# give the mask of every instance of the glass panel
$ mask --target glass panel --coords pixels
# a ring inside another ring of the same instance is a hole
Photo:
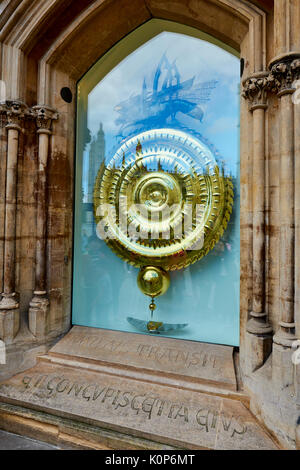
[[[192,29],[156,21],[154,26],[141,27],[116,46],[94,66],[78,84],[78,108],[74,253],[73,304],[73,323],[100,328],[166,336],[206,342],[234,345],[239,345],[239,83],[239,59],[211,38]],[[136,285],[140,265],[162,266],[170,274],[170,286],[165,294],[155,299],[156,307],[153,314],[154,330],[149,332],[151,298],[143,294]],[[127,198],[125,202],[128,211],[128,199],[147,208],[146,215],[137,209],[129,215],[134,230],[129,234],[118,230],[121,223],[122,203],[119,195]],[[176,210],[188,212],[187,203],[191,202],[193,222],[189,230],[179,242],[174,233],[181,223]],[[171,228],[167,238],[161,218],[150,222],[149,216],[166,205],[178,204],[165,220]],[[95,213],[104,202],[113,202],[119,211],[116,217]],[[144,242],[134,239],[134,233],[140,235],[143,228],[151,242]],[[151,223],[156,227],[157,233],[147,231]],[[150,39],[132,52],[134,44],[140,44],[146,39]],[[115,241],[107,242],[116,228]],[[197,231],[202,222],[203,228]]]

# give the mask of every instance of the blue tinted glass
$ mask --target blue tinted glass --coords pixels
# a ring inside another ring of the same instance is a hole
[[[149,298],[142,294],[137,286],[138,269],[119,258],[96,233],[96,223],[93,211],[93,197],[96,178],[100,167],[109,167],[121,171],[130,159],[130,144],[138,154],[135,138],[145,139],[140,143],[144,152],[147,146],[145,138],[154,139],[165,134],[164,146],[181,139],[183,147],[197,142],[211,161],[222,171],[225,178],[231,178],[234,189],[233,211],[225,231],[220,240],[208,254],[191,266],[170,273],[171,281],[169,290],[156,300],[157,308],[154,313],[154,320],[172,326],[160,332],[162,336],[233,345],[239,344],[239,122],[239,59],[228,51],[206,40],[180,33],[164,31],[155,36],[126,57],[103,77],[103,71],[118,53],[118,45],[95,65],[81,81],[78,86],[78,123],[77,134],[73,301],[73,324],[148,334],[145,326],[149,320]],[[170,158],[152,168],[152,171],[178,172]],[[185,323],[185,328],[176,329],[176,325]],[[147,164],[149,170],[151,163],[150,157]]]

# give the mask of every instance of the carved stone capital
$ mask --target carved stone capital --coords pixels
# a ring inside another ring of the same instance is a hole
[[[269,90],[272,85],[268,80],[269,72],[260,72],[262,73],[255,74],[247,78],[243,83],[243,90],[242,95],[245,99],[249,101],[250,110],[252,111],[256,109],[267,109],[267,94]]]
[[[37,105],[32,108],[35,114],[36,122],[38,128],[38,132],[41,133],[51,133],[51,129],[53,120],[57,120],[58,118],[58,114],[56,110],[48,106],[44,105]]]
[[[300,56],[295,58],[292,54],[282,58],[278,61],[270,65],[271,71],[271,76],[273,76],[275,80],[275,86],[278,96],[282,96],[286,94],[293,94],[295,91],[294,82],[300,79]]]
[[[6,129],[15,129],[21,131],[24,118],[30,115],[30,112],[26,104],[21,101],[17,100],[6,100],[0,104],[0,110],[1,114],[5,114],[7,120]]]
[[[249,101],[250,110],[252,111],[259,108],[264,109],[267,107],[267,99],[268,93],[275,93],[279,96],[282,96],[286,94],[292,94],[296,91],[295,82],[300,79],[300,54],[296,54],[292,53],[273,60],[270,65],[270,72],[261,72],[251,75],[243,81],[243,89],[242,96]]]
[[[294,80],[299,80],[300,78],[300,58],[298,58],[291,63],[291,67],[294,78]]]

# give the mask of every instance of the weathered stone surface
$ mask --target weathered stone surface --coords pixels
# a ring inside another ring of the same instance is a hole
[[[233,347],[187,341],[180,341],[169,338],[160,338],[152,336],[91,328],[78,326],[74,326],[70,332],[56,345],[49,351],[49,357],[66,355],[70,358],[85,358],[104,363],[149,370],[161,373],[187,377],[214,384],[219,384],[223,387],[232,390],[236,390],[236,380],[233,359]]]
[[[0,421],[2,429],[20,435],[29,437],[36,440],[40,440],[67,450],[71,449],[90,450],[161,450],[170,450],[179,448],[161,443],[148,440],[141,437],[134,436],[102,428],[85,423],[47,413],[10,404],[0,403]]]
[[[47,444],[40,441],[33,440],[29,438],[23,437],[10,433],[5,432],[0,430],[0,450],[55,450],[58,448]]]
[[[272,338],[268,335],[261,335],[261,336],[247,332],[245,338],[246,347],[248,351],[252,351],[252,354],[248,354],[245,359],[245,373],[249,374],[260,368],[265,362],[267,357],[270,355],[272,348]]]
[[[0,385],[0,397],[1,401],[28,407],[106,428],[156,441],[186,448],[231,449],[276,449],[276,445],[259,425],[253,416],[240,401],[158,385],[151,383],[117,377],[117,376],[40,362],[36,367],[21,374]]]
[[[30,303],[30,306],[28,314],[29,328],[32,334],[36,337],[45,337],[48,332],[49,328],[49,300],[46,298],[34,296]]]
[[[296,441],[297,449],[300,450],[300,417],[298,421],[299,421],[299,422],[296,429]]]
[[[19,328],[20,321],[19,308],[15,308],[17,309],[0,310],[0,338],[8,344],[13,342],[13,340],[18,332]]]

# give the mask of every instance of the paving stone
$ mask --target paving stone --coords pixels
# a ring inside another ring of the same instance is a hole
[[[41,442],[41,441],[34,440],[24,436],[21,436],[3,431],[0,430],[0,450],[58,450],[59,448],[55,446]]]

